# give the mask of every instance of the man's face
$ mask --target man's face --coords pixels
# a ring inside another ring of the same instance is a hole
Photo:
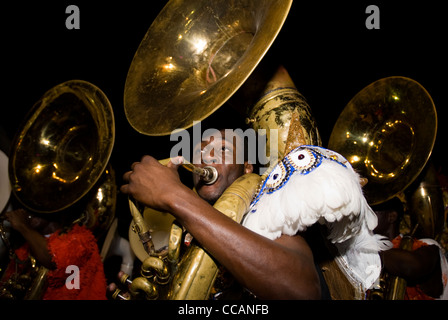
[[[195,157],[201,157],[201,164],[196,165],[200,167],[210,166],[215,167],[218,173],[218,178],[215,183],[208,185],[203,182],[198,175],[193,175],[193,180],[194,186],[199,196],[212,204],[216,201],[227,188],[239,177],[244,174],[252,171],[252,166],[245,163],[238,163],[236,158],[237,152],[244,152],[244,150],[238,148],[244,148],[242,138],[238,136],[230,137],[231,141],[225,138],[225,131],[221,130],[219,135],[213,135],[204,138],[200,144],[196,145],[193,151]]]

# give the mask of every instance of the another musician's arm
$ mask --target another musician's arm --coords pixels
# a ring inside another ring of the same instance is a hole
[[[431,273],[436,268],[440,267],[439,247],[432,245],[430,246],[424,246],[414,251],[409,251],[401,249],[391,249],[381,253],[383,263],[386,269],[389,273],[403,277],[410,280],[417,281],[421,278]]]
[[[19,209],[20,210],[13,211],[6,213],[7,217],[10,222],[12,227],[19,232],[20,232],[29,245],[30,251],[33,256],[40,264],[49,269],[54,269],[55,265],[52,259],[52,255],[48,249],[47,242],[46,238],[37,231],[30,227],[26,221],[27,217],[26,211]]]
[[[420,288],[427,294],[437,299],[443,292],[442,273],[441,269],[439,247],[435,245],[429,245],[427,246],[423,246],[413,251],[411,251],[400,249],[391,249],[380,253],[385,270],[392,275],[395,275],[401,277],[414,284],[418,284]]]

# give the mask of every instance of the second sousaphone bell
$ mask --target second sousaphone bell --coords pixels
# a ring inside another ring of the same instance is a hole
[[[96,183],[106,168],[114,145],[115,129],[113,112],[110,103],[104,93],[98,88],[89,82],[78,80],[73,80],[62,83],[47,91],[44,95],[34,106],[19,132],[16,136],[13,144],[15,147],[11,154],[9,164],[9,175],[13,192],[22,205],[35,212],[50,213],[62,210],[72,205],[83,197]]]
[[[434,145],[437,132],[437,116],[435,106],[429,93],[417,82],[411,79],[397,76],[385,78],[374,82],[359,92],[347,105],[337,120],[330,137],[328,148],[338,152],[348,159],[355,170],[369,181],[364,187],[365,196],[371,206],[389,200],[410,185],[420,173],[426,164],[430,156]]]

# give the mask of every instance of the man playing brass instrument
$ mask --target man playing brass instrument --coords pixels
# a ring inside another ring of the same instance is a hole
[[[315,266],[311,250],[304,238],[299,235],[291,236],[284,235],[273,241],[253,232],[218,211],[211,205],[231,183],[240,176],[253,171],[253,165],[247,162],[236,163],[236,148],[243,148],[243,139],[237,138],[235,143],[226,140],[225,132],[221,131],[222,139],[206,139],[195,150],[203,154],[200,166],[212,166],[217,169],[219,176],[215,184],[207,185],[196,177],[194,183],[197,193],[182,184],[177,171],[180,164],[176,164],[174,159],[164,166],[148,155],[132,165],[132,170],[124,174],[123,178],[127,183],[121,187],[121,191],[130,195],[146,206],[165,212],[170,212],[194,237],[242,286],[261,299],[322,299],[322,290],[318,272]],[[225,154],[230,154],[234,161],[228,162]],[[214,147],[210,152],[204,152],[207,148]],[[221,164],[221,159],[225,159]]]

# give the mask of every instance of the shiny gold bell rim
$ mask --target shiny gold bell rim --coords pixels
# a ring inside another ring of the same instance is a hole
[[[124,95],[124,107],[126,116],[131,126],[140,133],[152,136],[168,135],[177,129],[185,129],[191,127],[194,121],[201,121],[213,113],[233,95],[246,80],[270,47],[280,30],[291,7],[292,0],[250,0],[228,1],[170,1],[162,10],[149,28],[134,57],[127,76]],[[227,57],[231,62],[228,67],[225,63]],[[250,38],[250,43],[243,44]],[[223,74],[217,74],[220,69]]]
[[[399,76],[392,76],[375,81],[356,94],[346,106],[337,120],[330,137],[328,147],[344,156],[361,176],[367,178],[368,182],[363,188],[366,198],[371,206],[389,200],[408,187],[417,177],[423,169],[430,157],[435,142],[437,131],[437,115],[434,103],[429,93],[421,84],[410,78]]]

